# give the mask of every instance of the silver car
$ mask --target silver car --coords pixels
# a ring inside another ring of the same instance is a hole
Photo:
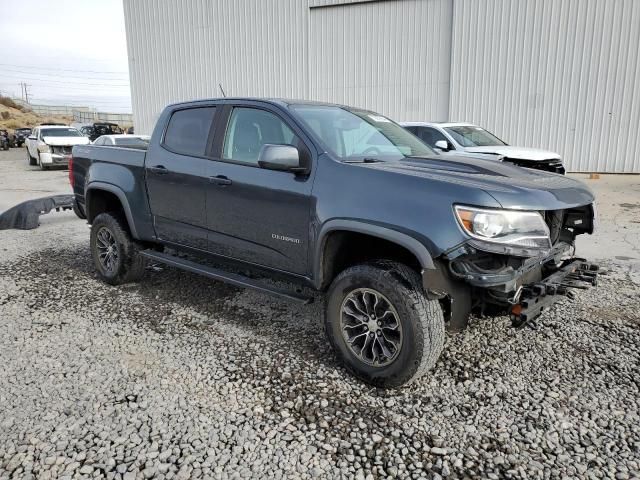
[[[566,172],[560,155],[554,152],[539,149],[513,146],[509,145],[494,135],[481,127],[468,123],[401,122],[400,124],[420,138],[426,144],[432,148],[444,154],[453,154],[461,156],[483,157],[500,161],[509,162],[520,166],[563,174]]]

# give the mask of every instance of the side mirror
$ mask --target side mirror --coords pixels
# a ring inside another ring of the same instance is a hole
[[[27,137],[29,138],[27,139],[31,140],[35,140],[36,138],[35,136],[31,135]]]
[[[300,157],[298,149],[290,145],[264,144],[261,149],[258,156],[258,164],[261,168],[280,171],[286,171],[300,173],[305,173],[307,168],[300,166]]]
[[[450,150],[448,142],[445,140],[438,140],[437,142],[436,140],[434,147],[445,152]]]

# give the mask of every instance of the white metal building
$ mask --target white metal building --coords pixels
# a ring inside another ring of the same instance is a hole
[[[133,108],[137,132],[150,133],[158,113],[169,102],[221,96],[220,83],[227,95],[300,98],[337,102],[372,109],[398,120],[459,120],[481,124],[509,143],[559,151],[571,172],[640,172],[640,0],[173,0],[124,0]]]

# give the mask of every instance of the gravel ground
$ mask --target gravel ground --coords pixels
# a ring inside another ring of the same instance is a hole
[[[395,391],[374,390],[349,376],[336,362],[325,341],[321,321],[322,297],[310,306],[296,306],[169,268],[148,270],[142,282],[122,287],[109,287],[96,279],[89,254],[87,226],[68,212],[49,215],[37,231],[0,231],[0,478],[362,478],[632,478],[640,476],[639,366],[640,318],[637,307],[640,289],[631,272],[613,265],[597,287],[558,304],[541,318],[539,331],[510,329],[508,318],[475,319],[464,333],[448,336],[446,348],[434,372],[411,386]]]

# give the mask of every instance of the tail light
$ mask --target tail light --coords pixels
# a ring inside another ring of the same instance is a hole
[[[73,163],[73,158],[74,157],[70,156],[68,164],[68,168],[69,182],[71,186],[72,190],[74,188],[74,184]]]

